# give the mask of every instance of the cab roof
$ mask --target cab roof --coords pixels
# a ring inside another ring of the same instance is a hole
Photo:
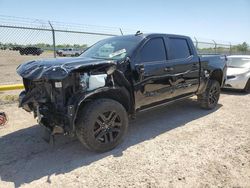
[[[135,34],[125,35],[117,36],[115,37],[124,38],[136,38],[140,37],[141,39],[155,37],[165,37],[163,36],[168,37],[183,38],[190,39],[190,37],[182,35],[171,34],[159,33],[138,33],[140,34]]]

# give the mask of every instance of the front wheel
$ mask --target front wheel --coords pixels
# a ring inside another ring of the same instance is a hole
[[[216,80],[209,80],[207,87],[204,93],[199,95],[198,96],[198,100],[200,104],[201,107],[205,109],[213,109],[217,106],[220,95],[220,83]]]
[[[250,79],[249,79],[244,89],[244,90],[246,93],[250,93]]]
[[[116,147],[120,143],[121,143],[127,131],[128,127],[128,118],[127,113],[124,107],[119,103],[113,100],[109,99],[98,99],[88,103],[80,110],[76,123],[76,134],[81,143],[88,149],[94,151],[99,152],[103,152],[108,151]]]

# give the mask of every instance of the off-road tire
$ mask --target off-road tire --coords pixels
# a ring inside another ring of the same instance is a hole
[[[213,109],[217,106],[220,95],[220,83],[216,80],[209,80],[208,83],[207,87],[204,93],[199,95],[198,96],[198,101],[200,104],[201,108],[205,109],[209,109],[209,110]]]
[[[78,116],[76,122],[76,133],[77,137],[82,144],[88,149],[92,151],[99,152],[105,152],[111,150],[121,143],[127,131],[128,127],[128,117],[127,113],[125,109],[121,104],[116,101],[109,99],[96,99],[96,100],[89,102],[79,111]],[[114,114],[113,118],[112,118],[109,123],[108,119],[112,112]]]
[[[250,93],[250,79],[249,79],[244,89],[244,90],[246,93]]]

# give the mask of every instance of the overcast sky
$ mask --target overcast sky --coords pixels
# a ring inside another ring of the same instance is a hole
[[[68,1],[56,0],[42,0],[38,1],[30,0],[0,0],[0,15],[34,18],[48,20],[52,20],[66,22],[72,22],[86,24],[128,28],[153,32],[160,32],[188,35],[192,37],[195,36],[199,38],[236,42],[237,43],[245,41],[250,45],[250,0],[239,0],[235,1],[225,0],[208,0],[204,1],[200,0],[145,0],[125,0],[121,1],[115,0],[90,0],[86,1],[82,0],[72,0]]]

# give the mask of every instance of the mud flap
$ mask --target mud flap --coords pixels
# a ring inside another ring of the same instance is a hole
[[[55,143],[55,135],[53,135],[51,131],[49,129],[45,128],[44,131],[43,137],[42,137],[44,141],[48,143],[49,144],[54,147]]]

